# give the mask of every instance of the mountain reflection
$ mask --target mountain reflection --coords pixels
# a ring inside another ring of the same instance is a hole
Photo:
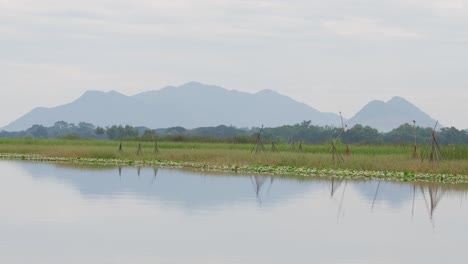
[[[227,204],[256,201],[258,205],[265,205],[270,206],[309,194],[320,195],[326,194],[337,203],[338,216],[343,215],[345,207],[346,193],[349,189],[368,204],[371,212],[377,211],[384,206],[395,208],[411,208],[411,216],[423,204],[432,222],[436,213],[442,205],[441,201],[447,196],[458,197],[463,202],[468,192],[468,184],[409,183],[369,180],[346,180],[339,178],[287,177],[275,176],[212,174],[200,172],[152,167],[100,167],[90,168],[65,165],[56,165],[21,162],[17,162],[18,166],[27,172],[31,177],[56,181],[72,186],[80,192],[82,196],[86,198],[102,197],[115,198],[121,195],[131,195],[137,198],[149,201],[154,200],[164,203],[187,208],[202,209],[222,207]],[[425,201],[416,205],[415,200]]]

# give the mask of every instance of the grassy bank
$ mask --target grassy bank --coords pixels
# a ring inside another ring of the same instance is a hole
[[[118,151],[120,142],[112,141],[80,140],[48,140],[26,139],[0,139],[0,159],[21,159],[59,162],[148,165],[175,167],[235,172],[277,174],[299,175],[306,176],[314,175],[355,177],[389,178],[403,180],[425,180],[451,182],[468,182],[468,146],[443,146],[442,151],[445,159],[438,163],[411,159],[412,146],[404,145],[367,145],[351,146],[352,155],[340,163],[333,162],[329,145],[302,145],[302,152],[292,149],[288,144],[277,144],[278,152],[271,152],[269,144],[264,146],[266,151],[256,154],[251,152],[253,146],[248,144],[158,142],[159,153],[154,153],[154,143],[141,143],[142,150],[141,154],[137,156],[138,142],[122,142],[123,151]],[[339,149],[345,151],[341,145]],[[421,146],[421,152],[425,148]]]

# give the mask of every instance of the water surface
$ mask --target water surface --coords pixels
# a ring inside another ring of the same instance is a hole
[[[466,201],[468,185],[415,184],[378,181],[350,181],[327,179],[300,179],[276,177],[237,175],[218,175],[170,169],[124,167],[120,168],[79,168],[60,165],[14,161],[1,161],[0,208],[0,263],[282,263],[466,263],[465,250],[468,241],[466,227],[468,216]]]

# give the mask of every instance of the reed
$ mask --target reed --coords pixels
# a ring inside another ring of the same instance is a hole
[[[448,174],[453,175],[468,175],[468,145],[440,145],[445,160],[438,163],[422,162],[418,159],[412,159],[413,146],[411,144],[405,145],[353,145],[353,155],[344,157],[344,162],[337,164],[330,156],[330,145],[326,144],[317,145],[302,143],[302,153],[291,149],[289,145],[284,143],[275,143],[276,151],[265,150],[256,154],[251,153],[253,145],[249,144],[180,142],[158,142],[158,151],[155,151],[155,142],[144,142],[140,143],[134,141],[122,142],[122,151],[119,151],[120,141],[74,140],[0,139],[0,153],[21,154],[36,154],[44,157],[111,159],[116,159],[134,161],[156,161],[193,162],[217,166],[288,166],[300,168],[337,169],[372,171],[386,171],[414,173]],[[345,144],[337,144],[337,150],[344,154],[346,150]]]

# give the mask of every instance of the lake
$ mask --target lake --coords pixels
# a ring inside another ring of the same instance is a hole
[[[175,169],[122,167],[99,167],[89,168],[77,166],[15,161],[0,161],[1,178],[0,191],[0,263],[256,263],[466,263],[466,256],[468,212],[467,203],[468,185],[461,185],[375,181],[358,181],[322,178],[292,178],[260,176],[213,174]]]

